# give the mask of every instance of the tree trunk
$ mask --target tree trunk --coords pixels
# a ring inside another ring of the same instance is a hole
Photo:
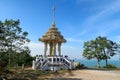
[[[12,48],[10,48],[8,52],[9,56],[9,63],[8,64],[10,69],[11,65],[12,59],[11,61],[12,57],[11,59],[12,53]]]
[[[106,67],[108,65],[108,61],[107,56],[105,53],[105,48],[104,51],[104,55],[106,56],[105,60],[106,64]]]
[[[100,68],[100,60],[96,60],[98,61],[98,63],[97,67]]]
[[[8,56],[9,54],[8,60],[9,58],[8,62],[9,60],[8,66],[9,64],[9,69],[10,67],[11,61],[10,57],[11,53],[11,51],[8,51]]]
[[[106,58],[106,67],[108,64],[108,60]]]

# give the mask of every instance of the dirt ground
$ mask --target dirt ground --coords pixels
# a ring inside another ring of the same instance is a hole
[[[107,71],[99,70],[75,70],[77,71],[73,71],[61,74],[54,76],[55,75],[49,76],[49,78],[52,77],[57,79],[55,80],[120,80],[120,71],[114,70],[109,71],[111,70]]]
[[[120,70],[93,70],[87,69],[79,70],[75,70],[71,71],[65,70],[55,72],[49,71],[37,71],[31,69],[31,68],[27,68],[23,70],[17,69],[13,69],[10,71],[12,72],[6,75],[5,76],[10,80],[120,80]]]

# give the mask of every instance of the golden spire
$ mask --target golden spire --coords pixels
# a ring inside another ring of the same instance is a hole
[[[55,11],[56,9],[54,5],[52,9],[53,11],[53,16],[52,27],[55,27]]]

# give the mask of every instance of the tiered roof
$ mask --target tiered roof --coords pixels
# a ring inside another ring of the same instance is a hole
[[[62,36],[59,30],[58,32],[58,27],[57,29],[54,21],[52,24],[52,27],[50,28],[49,29],[42,37],[42,38],[39,39],[39,41],[46,42],[56,41],[57,42],[62,42],[60,43],[66,42],[66,41],[63,36],[63,34]]]

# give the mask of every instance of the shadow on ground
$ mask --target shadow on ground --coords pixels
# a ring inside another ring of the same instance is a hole
[[[24,70],[18,69],[19,70],[12,69],[11,70],[12,73],[6,73],[2,76],[4,77],[4,75],[7,79],[5,80],[83,80],[80,78],[67,78],[67,76],[74,76],[74,73],[73,75],[72,71],[65,70],[57,71],[59,72],[47,71],[43,71],[37,70],[36,71],[34,70],[29,69],[31,70],[28,69]]]
[[[46,79],[44,80],[81,80],[83,79],[73,78],[48,78]]]

